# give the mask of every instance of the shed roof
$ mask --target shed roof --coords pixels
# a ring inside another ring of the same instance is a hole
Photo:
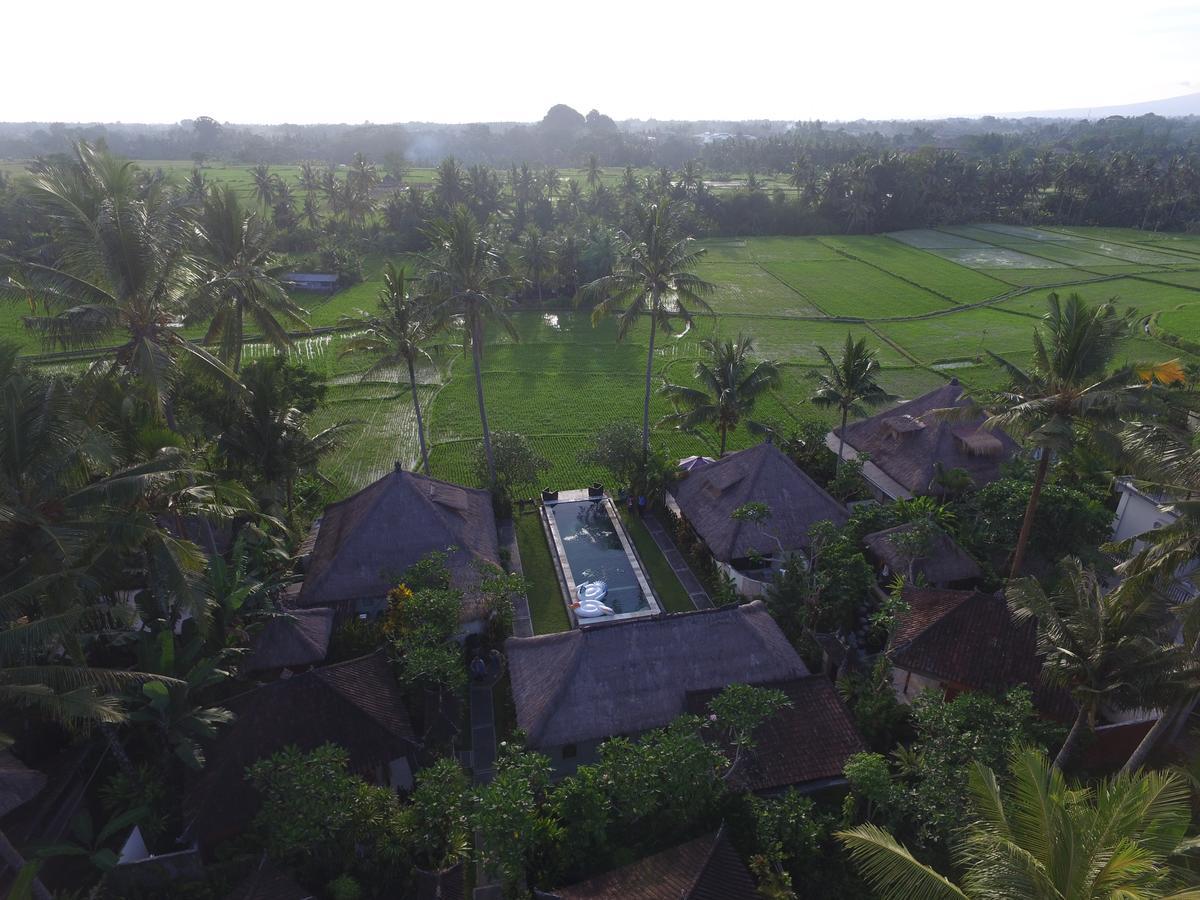
[[[955,378],[948,383],[921,396],[871,417],[850,423],[845,427],[845,440],[856,452],[869,454],[872,463],[913,494],[935,493],[933,482],[939,462],[945,469],[962,468],[968,472],[977,487],[999,478],[1001,463],[1014,455],[1019,448],[1015,441],[1000,429],[985,430],[982,425],[986,418],[982,413],[966,421],[938,414],[933,411],[967,406],[963,388]],[[837,427],[833,433],[840,436],[842,429]]]
[[[978,564],[951,536],[941,529],[934,529],[929,552],[915,562],[914,571],[931,584],[937,585],[982,578],[982,572]],[[908,523],[866,535],[862,540],[872,555],[895,572],[907,573],[908,561],[893,541],[895,536],[912,530],[915,526],[911,523]]]
[[[809,673],[760,600],[748,604],[606,624],[528,638],[509,638],[506,647],[518,722],[532,747],[548,747],[637,733],[666,725],[685,711],[688,691],[722,688],[731,684],[802,677]]]
[[[682,513],[716,558],[726,563],[756,555],[768,556],[778,551],[777,538],[786,551],[807,549],[809,529],[817,522],[827,519],[837,525],[844,524],[848,517],[845,508],[801,470],[774,444],[765,442],[751,448],[732,453],[687,475],[675,488],[674,495]],[[770,518],[764,525],[731,518],[737,509],[752,502],[765,504],[770,510]]]
[[[270,621],[254,639],[251,652],[241,669],[247,674],[281,668],[295,668],[318,664],[325,659],[333,627],[334,610],[327,606],[308,609],[286,609]]]

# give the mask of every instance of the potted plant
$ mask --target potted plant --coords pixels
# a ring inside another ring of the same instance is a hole
[[[558,497],[558,492],[547,487],[542,489],[541,494],[541,498],[543,502],[550,502],[557,501]]]
[[[588,488],[588,492],[589,498],[598,498],[603,496],[604,490],[603,485],[599,482],[593,482]]]

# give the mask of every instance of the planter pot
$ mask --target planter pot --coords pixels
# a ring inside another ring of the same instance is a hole
[[[597,482],[588,487],[588,494],[590,498],[598,498],[603,496],[604,490],[603,485]]]
[[[548,502],[557,501],[558,497],[558,491],[552,490],[548,488],[544,488],[541,493],[541,498],[543,502]]]

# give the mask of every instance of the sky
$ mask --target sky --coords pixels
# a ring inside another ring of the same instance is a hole
[[[203,5],[172,0],[62,0],[55,4],[16,2],[0,6],[8,87],[0,92],[0,121],[87,121],[172,122],[201,115],[238,123],[533,121],[559,101],[586,112],[594,107],[614,118],[830,120],[916,118],[1107,106],[1200,92],[1200,2],[1193,0],[1007,0],[1003,3],[876,0],[685,2],[609,0],[594,2],[302,2],[207,0]]]

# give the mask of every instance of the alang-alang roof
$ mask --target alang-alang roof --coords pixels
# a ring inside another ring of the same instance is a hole
[[[910,492],[916,494],[938,493],[933,486],[937,463],[945,469],[964,468],[978,487],[999,478],[1001,464],[1015,454],[1019,445],[1001,429],[988,430],[981,427],[986,417],[982,413],[967,420],[936,414],[932,411],[966,406],[962,386],[954,379],[948,383],[919,397],[871,417],[847,424],[844,440],[857,452],[869,454],[871,462]],[[835,437],[841,433],[841,428],[834,430]]]

